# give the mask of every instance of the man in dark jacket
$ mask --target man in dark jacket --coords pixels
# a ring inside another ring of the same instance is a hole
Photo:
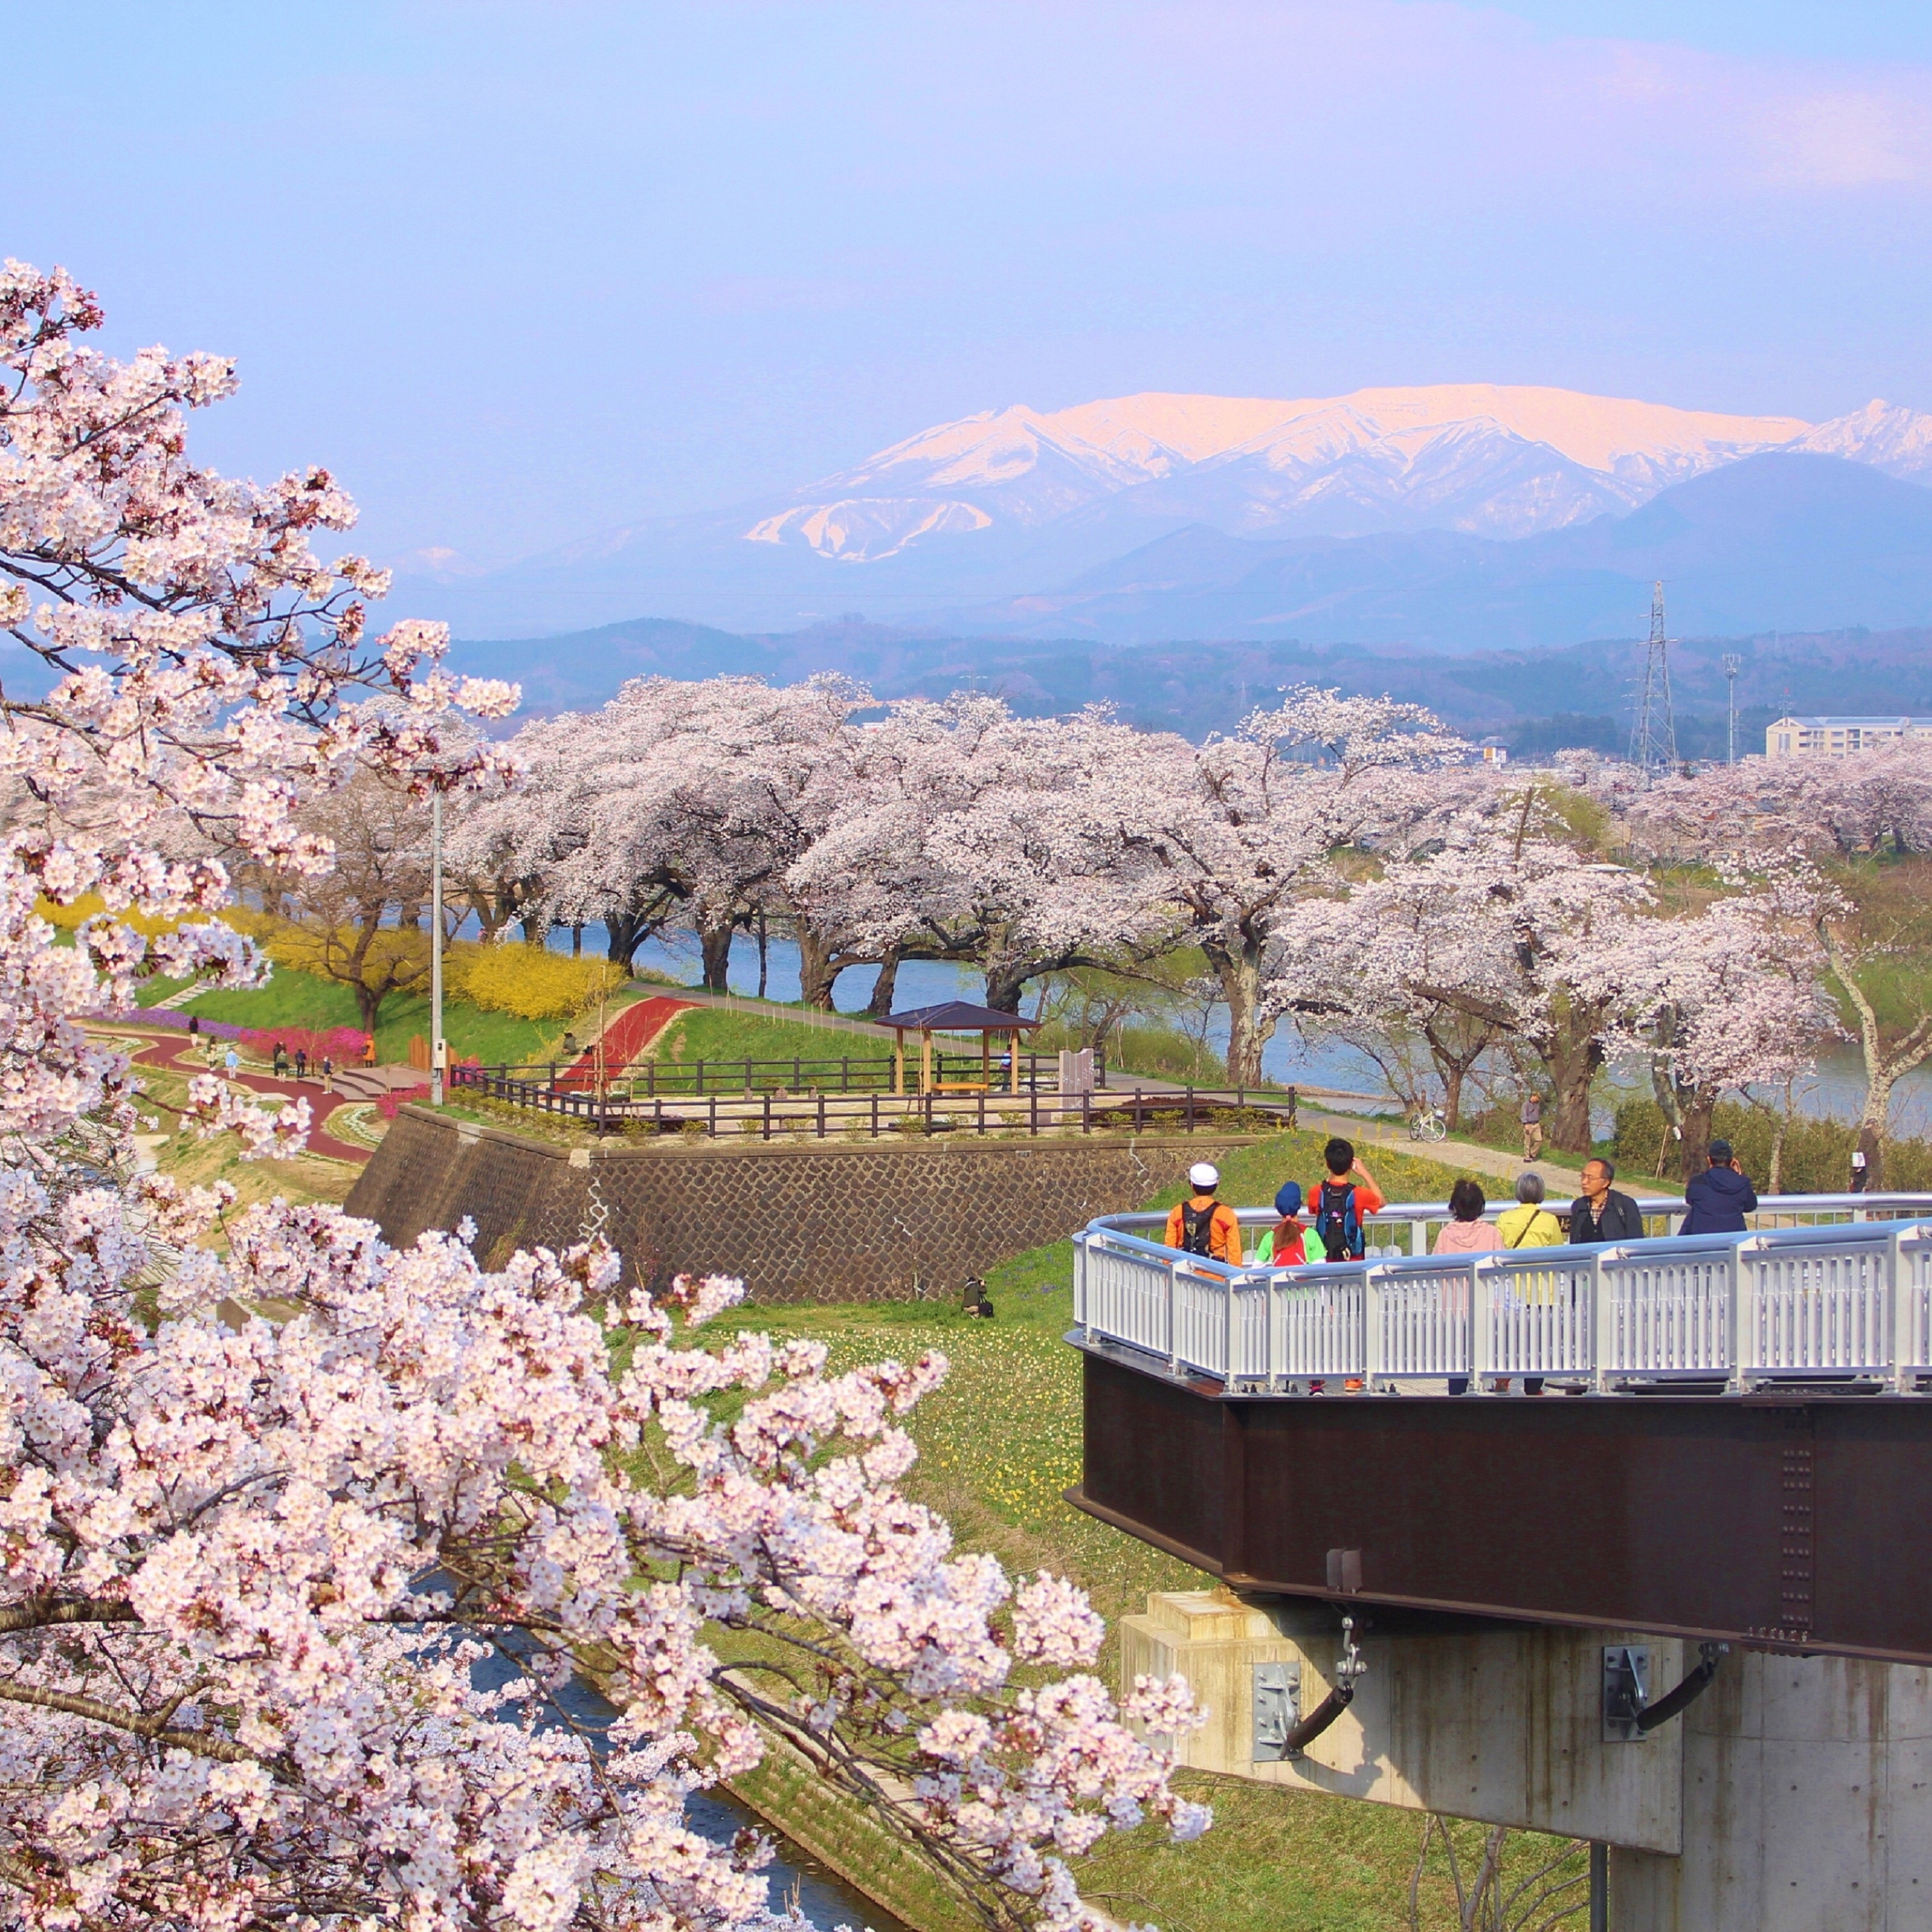
[[[1708,1169],[1687,1183],[1684,1194],[1690,1209],[1678,1232],[1684,1235],[1745,1232],[1745,1216],[1756,1210],[1757,1199],[1754,1188],[1736,1161],[1730,1142],[1718,1138],[1710,1142]]]
[[[1599,1158],[1587,1162],[1582,1173],[1582,1194],[1572,1204],[1569,1220],[1569,1240],[1571,1244],[1588,1244],[1642,1239],[1644,1236],[1643,1220],[1634,1198],[1612,1187],[1615,1169],[1610,1161]]]

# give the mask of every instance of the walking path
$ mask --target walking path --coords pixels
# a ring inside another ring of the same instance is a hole
[[[1298,1111],[1301,1125],[1346,1136],[1364,1148],[1384,1149],[1504,1179],[1512,1184],[1525,1171],[1533,1172],[1544,1180],[1551,1199],[1573,1198],[1580,1190],[1580,1166],[1565,1166],[1545,1158],[1527,1163],[1510,1152],[1454,1137],[1437,1142],[1411,1141],[1404,1131],[1388,1123],[1366,1120],[1358,1116],[1312,1111],[1304,1106]]]
[[[299,1082],[256,1073],[243,1066],[235,1076],[239,1084],[261,1095],[309,1101],[314,1120],[308,1137],[307,1152],[361,1166],[370,1159],[371,1149],[342,1140],[326,1132],[326,1120],[342,1102],[340,1097],[324,1093],[319,1082]],[[208,1071],[201,1048],[176,1033],[158,1034],[116,1023],[113,1030],[118,1034],[140,1036],[152,1042],[134,1054],[135,1061],[190,1074]]]
[[[602,1047],[603,1073],[607,1078],[624,1071],[677,1015],[700,1003],[686,998],[656,994],[622,1010],[608,1021],[602,1033],[557,1079],[558,1088],[587,1090],[595,1086],[598,1076],[598,1048]]]

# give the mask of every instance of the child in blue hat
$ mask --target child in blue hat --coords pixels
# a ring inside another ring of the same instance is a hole
[[[1292,1180],[1284,1183],[1276,1196],[1274,1204],[1279,1219],[1274,1227],[1263,1235],[1254,1255],[1255,1265],[1276,1267],[1300,1266],[1319,1256],[1310,1257],[1304,1246],[1305,1225],[1300,1218],[1304,1200],[1300,1184]]]

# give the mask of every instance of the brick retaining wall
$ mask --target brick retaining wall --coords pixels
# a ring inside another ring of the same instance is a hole
[[[452,1228],[466,1215],[476,1223],[476,1252],[488,1266],[500,1266],[519,1246],[563,1246],[583,1238],[603,1208],[604,1231],[626,1256],[626,1276],[658,1282],[677,1270],[740,1276],[758,1300],[850,1300],[947,1295],[1005,1257],[1070,1234],[1096,1214],[1135,1208],[1181,1176],[1191,1162],[1252,1143],[1252,1136],[1096,1136],[1077,1140],[772,1144],[740,1147],[669,1143],[570,1149],[410,1106],[404,1107],[348,1198],[349,1210],[376,1220],[392,1244],[408,1244],[427,1228]]]

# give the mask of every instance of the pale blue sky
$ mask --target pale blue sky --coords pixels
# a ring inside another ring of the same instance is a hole
[[[1932,6],[1541,0],[1482,8],[1396,0],[1194,0],[1174,5],[983,0],[942,4],[0,4],[0,33],[46,78],[12,94],[0,181],[0,252],[71,267],[107,299],[116,346],[156,340],[240,356],[244,394],[205,420],[206,448],[238,470],[327,460],[364,505],[364,542],[380,555],[442,544],[488,564],[646,512],[701,508],[803,482],[936,421],[1020,400],[1044,408],[1144,388],[1286,396],[1444,380],[1547,382],[1708,407],[1826,417],[1877,396],[1932,409]]]

